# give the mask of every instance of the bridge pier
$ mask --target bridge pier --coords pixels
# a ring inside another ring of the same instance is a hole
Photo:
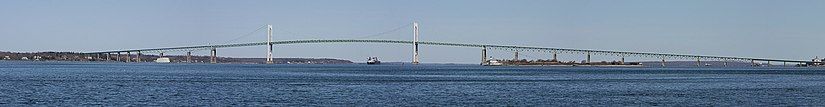
[[[697,59],[697,66],[700,67],[702,66],[701,63],[700,57],[695,58]]]
[[[771,61],[767,61],[767,66],[771,66]]]
[[[485,65],[488,64],[487,53],[487,48],[485,45],[482,50],[481,57],[481,65]]]
[[[126,52],[126,58],[125,62],[131,62],[132,58],[131,60],[131,52]]]
[[[214,63],[217,63],[216,53],[217,55],[216,50],[216,48],[212,48],[210,54],[211,52],[210,63],[216,64]]]
[[[552,57],[552,61],[554,61],[559,62],[557,58],[557,51],[554,50],[553,53]]]
[[[519,60],[519,51],[515,51],[514,55],[514,59],[512,60],[517,61]]]
[[[191,56],[191,51],[188,51],[186,55],[186,59],[187,63],[192,63]]]
[[[159,55],[159,57],[164,57],[164,52],[160,52]]]
[[[106,53],[106,61],[111,61],[111,53]]]
[[[122,52],[117,52],[117,54],[115,60],[119,62],[120,61],[121,53]]]
[[[665,57],[662,57],[661,60],[661,66],[663,67],[667,66],[666,65],[665,62],[666,64]]]
[[[622,53],[620,56],[621,57],[620,64],[623,65],[625,64],[625,57]]]
[[[589,64],[587,65],[591,64],[591,53],[589,52],[585,53],[587,54],[586,59],[586,64]]]
[[[143,54],[142,53],[141,51],[137,51],[136,60],[136,62],[142,62],[141,58],[139,57]]]
[[[728,65],[727,59],[723,59],[722,63],[723,61],[723,66],[725,67],[729,66]]]
[[[755,60],[751,60],[752,67],[753,66],[757,66],[757,63],[756,65]]]

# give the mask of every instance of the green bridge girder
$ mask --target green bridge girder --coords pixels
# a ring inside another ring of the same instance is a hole
[[[501,45],[477,44],[452,43],[442,42],[431,42],[419,41],[418,43],[422,45],[453,46],[457,47],[480,48],[496,48],[505,49],[528,50],[551,51],[563,52],[580,53],[607,54],[613,55],[646,57],[667,58],[682,58],[684,59],[689,58],[693,59],[697,58],[704,59],[729,60],[752,61],[764,61],[787,62],[812,63],[812,61],[789,60],[781,59],[755,58],[740,57],[720,56],[699,55],[677,54],[662,53],[640,52],[615,51],[603,50],[578,49],[558,48],[523,46]],[[259,46],[263,46],[267,45],[267,42],[256,42],[252,43],[225,44],[217,45],[186,46],[180,47],[156,48],[141,49],[119,50],[111,51],[93,52],[85,53],[88,54],[99,54],[125,52],[158,52],[181,51],[208,50],[214,48],[231,48],[236,47]],[[374,43],[397,44],[406,44],[413,45],[414,41],[392,40],[363,40],[341,39],[332,39],[330,40],[295,40],[277,41],[271,42],[275,45],[296,44],[325,43]]]

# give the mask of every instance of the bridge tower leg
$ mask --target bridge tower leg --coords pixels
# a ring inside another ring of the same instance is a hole
[[[273,61],[272,53],[273,55],[273,45],[272,41],[273,37],[272,37],[273,35],[273,33],[272,29],[273,31],[272,25],[267,25],[268,27],[268,40],[267,38],[268,49],[266,62],[267,64],[271,64],[275,63]]]
[[[128,62],[131,62],[131,52],[126,52],[126,60],[124,61]]]
[[[216,48],[212,48],[210,54],[211,52],[210,63],[217,63],[216,53],[217,55],[216,50]]]
[[[419,42],[419,29],[418,22],[414,22],[413,25],[414,35],[414,39],[413,43],[414,47],[413,60],[412,64],[417,64],[421,63],[418,61],[420,60],[419,55],[418,40]]]
[[[191,56],[191,51],[188,51],[186,55],[186,59],[187,63],[192,63]]]
[[[488,63],[487,58],[487,47],[485,46],[484,45],[482,50],[481,57],[481,65],[486,65]]]
[[[137,51],[136,62],[142,62],[142,61],[140,57],[142,54],[142,52],[141,51]]]

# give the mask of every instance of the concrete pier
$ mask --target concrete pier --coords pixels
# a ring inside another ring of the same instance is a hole
[[[757,66],[757,63],[756,65],[755,60],[751,60],[752,67],[753,66]]]
[[[212,48],[210,54],[211,52],[210,63],[217,63],[216,53],[217,55],[216,50],[216,48]]]
[[[126,52],[126,58],[125,62],[131,62],[132,58],[131,60],[131,52]]]
[[[514,55],[514,59],[512,59],[516,61],[519,60],[519,51],[515,51]]]
[[[186,55],[186,60],[188,63],[192,63],[191,56],[191,51],[188,51]]]
[[[481,55],[481,65],[483,65],[487,64],[488,60],[487,62],[487,47],[485,47],[487,46],[483,47]]]
[[[621,58],[620,63],[620,64],[624,65],[625,63],[625,56],[624,55],[620,55]]]
[[[586,58],[587,56],[586,60],[586,64],[590,64],[591,62],[591,53],[589,52],[585,53],[587,54]]]
[[[142,62],[141,58],[139,57],[142,55],[141,51],[137,51],[136,60],[136,62]]]
[[[662,57],[661,60],[661,66],[664,66],[662,67],[666,66],[666,64],[665,57]]]
[[[727,59],[725,59],[722,61],[725,68],[726,66],[727,68],[728,64]]]
[[[120,61],[121,53],[122,52],[117,52],[117,54],[115,60],[119,62]]]

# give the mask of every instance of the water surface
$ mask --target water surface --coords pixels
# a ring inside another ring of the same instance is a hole
[[[123,63],[57,62],[0,62],[0,105],[11,106],[29,105],[50,106],[221,106],[246,105],[251,106],[262,105],[287,106],[498,106],[656,106],[825,106],[825,68],[799,68],[789,67],[759,68],[610,68],[588,67],[489,67],[474,65],[361,65],[357,64],[341,65],[274,65],[252,64],[181,64]]]

